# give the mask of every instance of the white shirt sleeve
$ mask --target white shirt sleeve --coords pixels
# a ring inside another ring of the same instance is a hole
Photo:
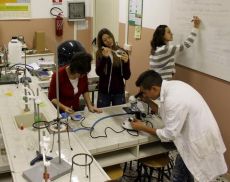
[[[186,120],[187,115],[188,113],[188,109],[184,103],[178,101],[178,98],[176,103],[173,98],[171,101],[167,101],[164,105],[164,118],[163,116],[165,127],[161,129],[157,129],[156,132],[157,136],[163,141],[167,142],[168,141],[173,141],[180,133],[183,128],[184,123]]]

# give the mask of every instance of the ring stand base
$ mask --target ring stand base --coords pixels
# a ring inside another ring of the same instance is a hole
[[[35,164],[35,163],[43,160],[43,155],[37,151],[36,150],[36,155],[37,155],[30,163],[31,166]],[[46,160],[51,160],[54,158],[47,156],[46,155]]]
[[[21,77],[20,79],[20,83],[24,83],[25,81],[30,82],[32,82],[32,79],[29,77]]]
[[[59,157],[57,157],[53,159],[49,162],[51,163],[50,166],[46,167],[48,168],[47,170],[50,176],[50,180],[52,181],[68,173],[70,173],[71,169],[71,165],[65,161],[61,159],[61,163],[59,163]],[[41,182],[43,179],[44,168],[44,164],[42,163],[40,163],[40,164],[23,172],[23,177],[29,181],[30,182]]]

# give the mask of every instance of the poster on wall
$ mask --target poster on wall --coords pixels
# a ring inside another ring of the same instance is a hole
[[[143,8],[143,0],[129,0],[129,20],[128,18],[129,25],[131,25],[136,26],[134,25],[141,26],[142,24]]]
[[[31,4],[30,0],[0,0],[0,20],[9,20],[26,19],[30,19],[31,17]]]
[[[129,12],[128,21],[129,25],[135,26],[135,31],[134,38],[137,39],[141,39],[141,31],[142,25],[143,9],[143,0],[129,0]]]

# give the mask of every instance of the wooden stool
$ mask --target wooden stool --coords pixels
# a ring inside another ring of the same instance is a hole
[[[169,156],[168,153],[163,153],[165,154],[161,154],[145,158],[139,160],[140,164],[140,167],[143,167],[145,172],[145,176],[147,177],[149,182],[151,181],[152,175],[154,170],[158,171],[158,175],[157,180],[159,182],[163,182],[163,178],[164,176],[170,179],[171,173],[170,169],[171,170],[173,166],[171,165],[173,165]],[[150,172],[148,174],[148,168]],[[167,167],[167,169],[164,168]],[[168,175],[167,173],[168,171]]]
[[[121,178],[123,175],[123,171],[120,165],[112,165],[114,166],[110,166],[103,168],[109,177],[113,180],[115,180]]]

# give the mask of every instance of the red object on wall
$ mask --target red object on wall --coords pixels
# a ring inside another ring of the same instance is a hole
[[[62,3],[62,0],[53,0],[53,3]]]
[[[59,13],[56,17],[55,19],[55,23],[56,35],[58,36],[62,36],[63,34],[63,17],[61,15],[63,14]]]

